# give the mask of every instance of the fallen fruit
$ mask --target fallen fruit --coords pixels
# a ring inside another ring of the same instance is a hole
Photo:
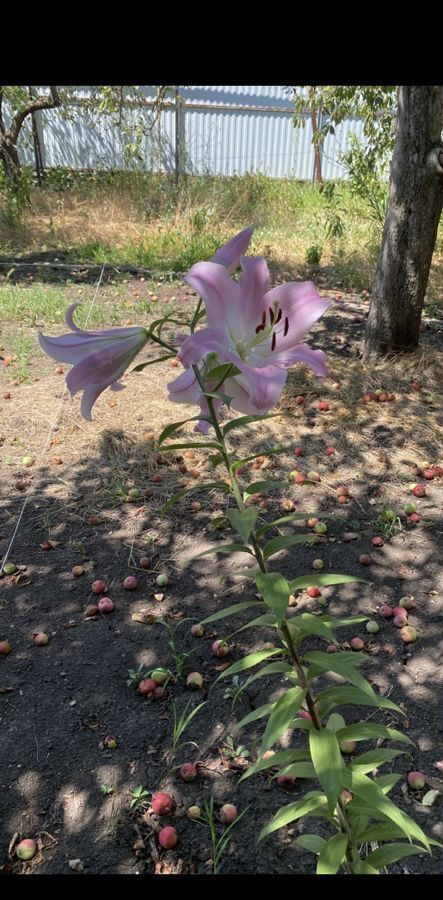
[[[153,697],[155,701],[162,701],[167,699],[169,695],[167,690],[164,686],[160,685],[157,685],[153,693]]]
[[[414,601],[412,597],[409,596],[405,596],[400,599],[399,604],[400,609],[404,609],[408,610],[414,607]]]
[[[371,634],[375,634],[379,632],[380,631],[380,627],[376,621],[370,620],[366,623],[366,631]]]
[[[384,541],[382,537],[380,536],[374,536],[371,541],[372,545],[377,548],[382,546],[384,545]]]
[[[124,580],[123,585],[124,589],[129,590],[133,590],[137,588],[138,584],[137,578],[134,576],[127,576]]]
[[[431,480],[435,477],[434,472],[432,469],[425,469],[423,472],[423,477],[427,480]]]
[[[230,804],[226,804],[221,807],[219,815],[220,819],[223,824],[230,824],[236,820],[238,813],[237,809],[234,805]]]
[[[157,686],[156,682],[152,678],[148,678],[140,681],[137,687],[138,692],[143,695],[152,695]]]
[[[339,496],[349,496],[349,489],[348,487],[344,485],[340,485],[340,486],[336,488],[336,494]]]
[[[398,628],[402,628],[407,625],[408,619],[406,613],[405,611],[403,615],[398,615],[394,616],[393,621],[394,626]]]
[[[296,780],[295,777],[282,775],[277,778],[277,782],[279,786],[285,790],[289,790],[293,788]]]
[[[300,447],[296,447],[294,450],[294,455],[298,457],[300,457],[304,455],[303,449]]]
[[[413,525],[418,524],[419,521],[420,523],[420,518],[419,514],[415,513],[413,513],[408,516],[408,522]]]
[[[106,736],[104,740],[104,746],[108,749],[116,749],[117,747],[117,743],[116,739],[112,736]]]
[[[203,683],[203,678],[201,674],[197,672],[193,672],[188,675],[186,682],[187,686],[193,689],[198,689],[202,687]]]
[[[157,576],[156,581],[157,585],[162,587],[168,585],[169,581],[169,578],[167,574],[163,573]]]
[[[327,533],[328,527],[326,523],[320,521],[315,525],[313,531],[317,534],[323,535],[323,534]]]
[[[99,517],[95,515],[91,515],[88,519],[88,524],[92,526],[97,526],[101,524]]]
[[[38,646],[44,646],[48,644],[49,642],[49,637],[46,633],[42,632],[37,632],[33,633],[33,642]]]
[[[312,518],[307,519],[306,523],[308,527],[312,529],[319,523],[319,519],[315,517],[310,517]]]
[[[151,565],[151,559],[148,557],[142,557],[139,561],[139,566],[144,569],[150,569]]]
[[[362,565],[370,565],[372,561],[372,560],[369,554],[363,554],[359,556],[359,563]]]
[[[35,462],[35,458],[31,456],[26,456],[22,458],[22,464],[26,467],[31,467]]]
[[[321,481],[321,477],[319,473],[314,470],[311,470],[307,473],[306,478],[307,480],[315,482],[319,482]]]
[[[307,588],[307,593],[309,597],[314,598],[321,596],[321,589],[315,586],[312,586]]]
[[[213,654],[217,657],[223,657],[228,654],[229,650],[228,643],[224,640],[216,640],[212,646],[212,650]]]
[[[356,637],[351,639],[350,644],[352,649],[356,651],[361,651],[364,647],[364,641],[360,638]]]
[[[169,671],[160,667],[156,669],[151,673],[151,677],[156,685],[161,685],[165,683],[169,679],[170,675]]]
[[[154,794],[151,802],[151,807],[154,813],[160,816],[168,815],[172,812],[174,805],[174,801],[172,797],[165,792],[159,792]]]
[[[194,624],[191,628],[191,634],[194,636],[200,637],[204,635],[204,626],[200,624]]]
[[[420,498],[425,496],[426,494],[426,488],[424,485],[418,484],[413,488],[412,492],[415,496]]]
[[[104,593],[106,589],[106,586],[104,581],[100,580],[95,580],[97,581],[94,581],[91,587],[91,591],[96,594]]]
[[[85,618],[91,618],[97,615],[99,610],[97,605],[93,604],[88,604],[84,612]]]
[[[409,502],[405,504],[404,509],[405,514],[409,516],[410,515],[415,512],[417,508],[415,503],[411,502]]]
[[[180,768],[180,774],[183,781],[188,782],[195,780],[197,776],[197,768],[195,764],[191,763],[184,763]]]
[[[322,559],[318,558],[313,560],[311,565],[314,570],[319,570],[323,569],[324,565],[324,563]]]
[[[176,846],[178,842],[178,835],[176,829],[172,826],[166,826],[160,830],[158,836],[158,840],[161,847],[165,849],[170,849]]]
[[[296,397],[295,397],[294,401],[296,405],[301,405],[304,403],[304,399],[306,399],[302,396],[300,395]]]
[[[200,501],[193,501],[191,504],[191,509],[195,512],[197,512],[201,510],[202,509],[202,505]]]
[[[335,453],[335,448],[331,446],[329,446],[325,448],[325,451],[326,455],[331,456]]]
[[[37,846],[35,842],[31,839],[23,839],[17,846],[15,850],[16,854],[18,858],[24,861],[28,861],[34,857],[37,851]]]
[[[348,754],[352,754],[356,748],[357,744],[355,741],[350,741],[342,740],[340,743],[340,748],[343,753]]]
[[[199,806],[195,805],[194,806],[190,806],[187,810],[187,817],[192,820],[194,820],[200,818],[201,814],[201,809]]]
[[[392,617],[393,615],[393,608],[388,605],[384,604],[379,607],[378,612],[381,617],[387,619]]]
[[[14,574],[17,570],[17,566],[13,563],[12,562],[10,563],[5,563],[2,570],[5,575],[10,575]]]
[[[11,647],[8,641],[4,640],[6,641],[0,641],[0,654],[3,655],[8,655],[11,651]]]
[[[293,512],[295,509],[295,505],[293,501],[289,499],[282,499],[279,504],[281,512]]]
[[[98,605],[98,609],[101,613],[108,614],[114,611],[114,604],[110,598],[106,597],[102,597],[98,602],[97,607]]]
[[[408,773],[407,780],[410,787],[415,790],[420,789],[424,787],[426,783],[426,776],[422,773],[418,771],[413,771]]]
[[[400,631],[400,636],[402,640],[406,643],[412,643],[416,641],[418,636],[417,632],[414,628],[410,626],[405,626]]]
[[[317,409],[320,411],[329,411],[330,409],[329,403],[325,401],[321,401],[317,403]]]
[[[327,645],[326,650],[327,653],[336,653],[338,649],[336,645],[332,644],[328,644],[330,645]]]

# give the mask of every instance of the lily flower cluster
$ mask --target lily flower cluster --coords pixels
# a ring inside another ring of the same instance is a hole
[[[268,269],[264,257],[245,257],[252,235],[252,228],[246,228],[222,247],[210,262],[199,262],[190,269],[184,279],[199,295],[205,306],[207,326],[189,335],[177,335],[178,355],[185,371],[168,385],[169,400],[180,403],[199,403],[202,415],[196,429],[207,432],[210,425],[207,415],[208,409],[201,383],[209,371],[223,364],[230,364],[222,387],[223,395],[229,397],[231,407],[245,414],[264,414],[277,403],[286,380],[288,368],[296,362],[306,363],[321,378],[328,374],[323,351],[312,349],[300,340],[331,304],[318,294],[312,282],[287,283],[271,289]],[[132,361],[150,339],[150,332],[142,327],[121,328],[90,332],[79,329],[73,321],[73,312],[78,304],[72,304],[65,315],[72,333],[58,337],[38,336],[42,348],[51,358],[74,365],[67,376],[67,385],[72,395],[83,389],[81,412],[85,419],[91,420],[91,408],[105,388],[122,389],[119,380]],[[229,276],[240,266],[243,270],[237,281]],[[215,409],[219,412],[224,401],[220,397],[214,399]],[[208,392],[216,386],[205,382]],[[197,378],[195,366],[201,377]]]

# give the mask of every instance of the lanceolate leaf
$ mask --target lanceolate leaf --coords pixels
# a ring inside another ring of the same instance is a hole
[[[342,716],[336,713],[330,715],[328,720],[326,724],[328,729],[333,732],[336,733],[341,729],[346,727],[345,722]]]
[[[162,445],[160,444],[173,433],[180,429],[181,427],[189,422],[195,421],[200,419],[201,417],[199,414],[190,418],[173,423],[165,427],[161,433],[158,439],[158,445]]]
[[[291,592],[303,589],[310,586],[325,586],[339,584],[358,582],[367,584],[367,580],[353,576],[338,574],[327,574],[319,575],[315,575],[301,576],[290,581]]]
[[[406,857],[418,854],[423,854],[423,848],[409,843],[392,843],[379,848],[368,854],[365,861],[374,868],[380,868],[384,866],[388,866],[397,861]]]
[[[159,357],[153,360],[145,361],[147,362],[140,363],[134,367],[131,371],[138,372],[142,371],[145,368],[150,365],[164,361],[168,359],[174,358],[174,353],[170,353]]]
[[[262,415],[250,415],[238,417],[228,422],[222,429],[224,436],[229,433],[233,429],[246,426],[253,422],[257,422],[276,417],[281,414],[277,413],[276,414]]]
[[[272,610],[275,615],[278,622],[281,622],[285,617],[288,605],[290,592],[288,583],[284,577],[278,573],[270,573],[258,574],[255,579],[258,591],[264,601]]]
[[[366,803],[382,813],[402,829],[410,841],[414,838],[422,843],[427,850],[430,851],[430,845],[427,837],[420,827],[408,816],[404,813],[386,796],[378,785],[365,775],[352,771],[351,788],[352,792]]]
[[[276,621],[274,613],[266,613],[261,615],[235,631],[231,636],[232,637],[242,631],[252,627],[267,626],[276,628]],[[263,605],[259,600],[261,606]]]
[[[343,740],[350,741],[356,741],[369,740],[379,738],[383,738],[413,745],[415,744],[410,738],[399,731],[381,724],[371,723],[365,723],[363,722],[356,725],[347,726],[341,729],[337,734],[339,741]]]
[[[220,452],[223,448],[219,443],[215,441],[200,442],[192,441],[173,444],[164,445],[161,452],[171,451],[175,451],[185,449],[195,449],[193,448],[201,449],[202,447],[219,450]]]
[[[297,762],[308,761],[310,758],[309,749],[292,749],[274,753],[272,757],[264,759],[260,759],[246,770],[239,780],[239,782],[256,774],[267,769],[278,767],[284,765],[294,764]]]
[[[315,616],[309,613],[302,613],[297,619],[297,623],[300,623],[304,633],[309,634],[313,634],[324,638],[331,643],[337,643],[335,636],[327,624],[324,624],[323,617]]]
[[[365,774],[372,772],[373,770],[390,761],[406,751],[397,750],[388,748],[378,748],[380,749],[373,750],[354,758],[352,763],[350,766],[351,770]]]
[[[374,698],[369,697],[369,695],[358,688],[354,687],[336,687],[321,692],[317,697],[317,701],[321,708],[321,715],[325,717],[334,706],[340,706],[348,704],[392,709],[404,715],[404,712],[394,703],[387,698],[374,694]]]
[[[381,873],[363,860],[356,860],[352,862],[352,873],[360,875],[378,875]]]
[[[226,515],[234,528],[240,535],[245,542],[249,539],[250,534],[255,524],[259,512],[258,508],[250,507],[241,511],[233,508],[226,510]]]
[[[204,483],[192,486],[179,491],[173,495],[174,496],[161,507],[160,512],[163,515],[173,506],[180,502],[184,497],[193,492],[205,490],[215,490],[219,491],[230,492],[230,487],[224,482],[218,481],[216,482],[212,482]]]
[[[335,654],[331,660],[331,654],[323,653],[319,651],[315,651],[305,654],[304,659],[314,665],[309,669],[308,676],[310,679],[317,676],[318,673],[332,671],[339,675],[364,692],[370,699],[377,699],[377,696],[369,683],[347,660],[334,658],[340,654]]]
[[[253,652],[229,667],[229,668],[222,672],[219,678],[231,677],[236,674],[244,671],[257,665],[265,659],[266,659],[277,654],[282,654],[281,648],[277,648],[273,649],[270,649]]]
[[[252,722],[264,717],[271,713],[276,704],[274,703],[267,703],[257,708],[244,717],[240,722],[236,724],[232,730],[234,734],[235,733],[245,727]]]
[[[273,832],[310,813],[315,810],[323,809],[326,810],[327,806],[326,796],[318,792],[312,792],[311,796],[306,796],[299,801],[280,808],[280,809],[273,818],[262,830],[258,839],[260,841]]]
[[[338,833],[327,841],[321,849],[317,863],[316,874],[323,875],[334,875],[339,869],[345,856],[345,853],[348,841],[346,834]]]
[[[265,493],[289,486],[287,481],[270,480],[268,481],[261,481],[253,483],[244,490],[243,499],[244,500],[256,493]]]
[[[299,778],[315,779],[316,773],[312,763],[308,762],[300,762],[289,765],[278,772],[274,777],[276,778],[280,776],[289,776]]]
[[[265,560],[269,559],[269,558],[282,550],[294,545],[301,544],[311,544],[318,543],[318,539],[316,535],[283,535],[272,539],[266,543],[263,549],[263,555]]]
[[[250,600],[248,601],[244,601],[234,604],[207,617],[201,620],[199,624],[208,624],[212,622],[217,621],[223,618],[232,616],[243,611],[248,608],[256,606],[262,606],[261,602],[257,600]]]
[[[309,851],[314,853],[318,855],[321,851],[326,842],[323,838],[313,834],[303,834],[296,839],[294,843]]]
[[[287,690],[276,704],[269,718],[263,739],[261,745],[261,752],[265,752],[267,749],[271,748],[295,717],[305,696],[305,691],[299,687],[295,687]]]
[[[282,673],[286,674],[292,671],[292,667],[291,664],[283,662],[275,662],[277,663],[272,663],[266,666],[262,669],[249,677],[244,684],[244,689],[245,689],[256,680],[262,677],[266,677],[273,674]]]
[[[318,778],[327,797],[330,813],[334,811],[338,796],[343,786],[343,777],[342,773],[344,767],[337,738],[335,734],[325,727],[320,730],[312,729],[309,735],[311,757]]]
[[[201,557],[213,553],[231,553],[236,552],[247,553],[253,556],[252,550],[248,546],[239,544],[232,543],[232,544],[217,545],[200,552],[189,557],[187,557],[188,560],[200,558]]]
[[[264,525],[257,529],[255,533],[258,538],[273,528],[290,523],[290,522],[295,521],[306,520],[308,513],[292,513],[294,514],[289,514]]]
[[[224,380],[229,371],[230,376],[238,375],[241,372],[234,365],[230,363],[219,365],[214,368],[208,372],[205,376],[205,382],[216,382]]]

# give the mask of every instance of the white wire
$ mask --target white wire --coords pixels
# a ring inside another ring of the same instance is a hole
[[[3,570],[12,548],[26,507],[30,498],[35,492],[36,484],[34,483],[30,488],[24,500],[8,546],[0,567],[0,572]],[[37,463],[41,462],[51,440],[59,418],[61,410],[67,391],[67,387],[65,383],[60,400],[48,432],[45,443],[37,459]],[[97,297],[98,292],[103,276],[105,266],[103,264],[100,275],[87,315],[85,322],[86,327],[88,323]]]

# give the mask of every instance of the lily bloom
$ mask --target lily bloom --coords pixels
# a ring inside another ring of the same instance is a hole
[[[67,310],[65,319],[72,332],[58,337],[49,337],[39,334],[38,339],[43,351],[57,361],[73,365],[66,378],[66,383],[72,397],[82,389],[81,413],[86,420],[91,421],[91,409],[98,397],[108,386],[115,390],[121,390],[124,386],[118,382],[134,358],[148,342],[150,333],[143,327],[118,328],[99,331],[82,331],[73,321],[73,312],[80,304],[74,303]]]
[[[195,402],[200,399],[201,391],[190,367],[201,362],[210,354],[215,354],[218,363],[231,363],[234,367],[232,376],[226,379],[222,388],[223,392],[232,398],[232,408],[247,414],[258,414],[267,412],[277,403],[287,377],[287,369],[297,361],[310,366],[319,377],[327,377],[324,351],[312,349],[299,341],[329,307],[330,302],[320,297],[312,282],[290,283],[269,290],[269,270],[263,257],[251,258],[241,257],[243,272],[238,282],[231,279],[223,266],[214,262],[197,263],[190,270],[184,280],[203,298],[206,310],[207,327],[186,338],[179,336],[180,345],[179,358],[187,371],[167,386],[173,402]]]

